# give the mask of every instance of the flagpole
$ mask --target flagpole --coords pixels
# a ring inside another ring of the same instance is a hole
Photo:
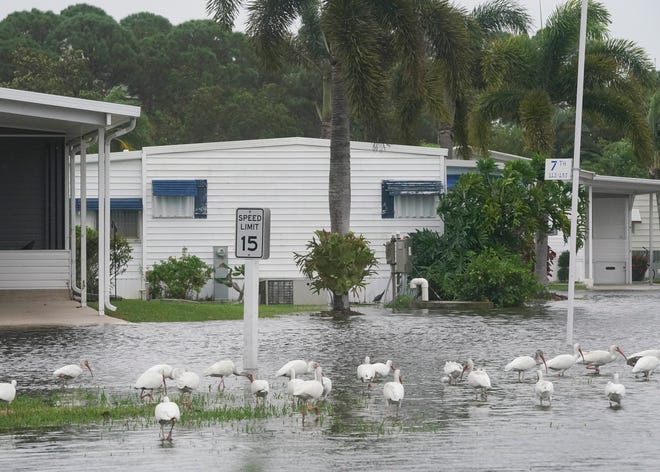
[[[576,248],[577,236],[578,209],[580,164],[582,113],[586,40],[586,30],[588,6],[588,0],[582,0],[579,44],[578,61],[576,107],[572,184],[571,219],[569,245],[570,260],[569,265],[568,300],[567,327],[567,344],[573,344],[574,299],[575,289]]]

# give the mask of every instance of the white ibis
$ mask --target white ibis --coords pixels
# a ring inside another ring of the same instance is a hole
[[[384,363],[378,362],[372,364],[375,374],[374,378],[379,377],[377,376],[383,377],[387,377],[394,369],[392,366],[392,360],[388,360]]]
[[[622,350],[616,345],[611,345],[608,351],[602,350],[598,350],[583,352],[583,362],[587,369],[593,369],[596,375],[600,374],[600,367],[616,360],[616,352],[620,353],[626,360],[626,357]]]
[[[304,426],[306,412],[311,408],[310,402],[314,402],[314,407],[317,414],[318,414],[319,410],[316,404],[321,398],[323,394],[323,381],[322,368],[317,363],[314,372],[316,377],[312,380],[304,381],[296,386],[293,393],[294,397],[298,399],[299,403],[303,405],[301,409],[302,417],[302,422]]]
[[[161,426],[160,437],[162,440],[166,439],[170,442],[172,439],[172,431],[176,422],[180,420],[180,411],[178,405],[175,403],[170,401],[166,395],[159,404],[155,408],[155,419]],[[165,438],[164,429],[164,425],[171,425],[168,435]]]
[[[167,392],[165,377],[163,374],[155,370],[148,370],[139,376],[134,385],[134,388],[140,390],[140,398],[141,400],[148,396],[150,400],[153,400],[153,391],[159,388],[163,387],[166,396]]]
[[[324,375],[322,377],[323,393],[321,399],[324,400],[328,397],[332,389],[332,380]],[[314,369],[321,365],[317,362],[312,362],[312,365]]]
[[[233,361],[228,359],[227,359],[216,362],[205,370],[204,373],[205,376],[217,377],[221,378],[218,384],[218,390],[225,388],[224,378],[233,375],[240,375]]]
[[[16,392],[16,384],[17,384],[16,380],[12,380],[11,382],[7,383],[0,383],[0,400],[6,402],[6,409],[8,415],[9,413],[9,406],[15,398]]]
[[[649,380],[650,376],[660,364],[660,359],[654,356],[650,355],[646,355],[639,358],[632,369],[632,373],[636,374],[640,373],[644,375],[645,380]]]
[[[295,369],[291,367],[289,376],[289,380],[287,384],[287,393],[292,396],[294,395],[294,392],[297,386],[298,386],[304,382],[304,380],[296,377]],[[298,398],[294,397],[294,403],[297,399]]]
[[[443,369],[445,374],[446,374],[448,383],[450,384],[456,385],[463,372],[463,367],[460,363],[453,361],[446,361]]]
[[[172,366],[167,364],[158,364],[150,367],[144,372],[155,372],[159,373],[166,378],[174,379],[173,372],[174,370]]]
[[[485,370],[481,368],[475,370],[473,359],[467,359],[463,365],[463,372],[462,376],[465,372],[469,372],[467,376],[467,384],[475,390],[475,399],[478,399],[480,394],[483,400],[487,400],[488,391],[491,387],[491,382],[489,377]]]
[[[566,370],[573,366],[583,355],[579,343],[575,343],[573,347],[573,354],[562,354],[554,357],[546,361],[547,368],[553,371],[558,371],[558,376],[563,376]]]
[[[268,381],[261,379],[255,379],[253,374],[244,372],[240,375],[246,376],[250,381],[250,391],[255,397],[256,404],[258,405],[260,398],[265,404],[265,400],[269,393],[269,385]]]
[[[526,371],[534,369],[540,361],[546,366],[546,373],[547,371],[547,367],[542,350],[537,350],[533,356],[519,356],[514,359],[504,367],[504,371],[513,371],[518,373],[518,381],[520,382],[524,381],[525,373]]]
[[[75,379],[80,376],[84,368],[88,369],[93,378],[93,372],[89,363],[86,359],[77,364],[72,364],[61,367],[57,369],[53,372],[54,377],[58,378],[63,383],[63,387],[68,382]]]
[[[394,380],[384,384],[383,391],[384,398],[387,409],[387,415],[390,416],[390,409],[393,404],[396,408],[396,416],[398,416],[400,407],[405,393],[401,375],[400,369],[394,369]]]
[[[627,357],[627,365],[634,366],[639,359],[644,356],[652,356],[660,358],[660,350],[656,349],[652,349],[648,350],[644,350],[633,354]]]
[[[371,383],[375,376],[375,370],[372,363],[371,365],[370,357],[366,356],[363,363],[357,366],[357,376],[363,383],[366,382],[368,388],[371,388]]]
[[[543,402],[547,401],[550,406],[554,392],[554,387],[552,381],[544,380],[543,376],[543,372],[540,368],[537,372],[537,381],[534,388],[536,398],[538,398],[541,406],[543,406]]]
[[[617,406],[621,406],[622,399],[625,397],[625,393],[626,391],[625,386],[619,383],[619,373],[614,373],[612,381],[608,381],[605,387],[605,393],[608,398],[610,407],[613,407],[613,402]]]
[[[295,369],[296,375],[301,376],[306,373],[312,372],[313,370],[312,363],[306,361],[302,359],[298,359],[287,362],[276,372],[275,377],[285,376],[289,377],[291,368]]]
[[[200,376],[194,372],[183,369],[177,368],[173,370],[173,374],[177,387],[181,393],[181,402],[189,409],[191,409],[192,392],[200,386]],[[184,399],[187,393],[187,400]]]

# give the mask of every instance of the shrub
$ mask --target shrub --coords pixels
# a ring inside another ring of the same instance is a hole
[[[524,263],[517,254],[498,254],[494,249],[487,249],[469,261],[465,272],[455,274],[451,284],[456,299],[477,301],[488,300],[498,307],[514,306],[519,305],[533,296],[540,291],[540,287],[528,263]]]
[[[317,230],[313,239],[306,246],[309,252],[305,254],[294,253],[294,260],[300,271],[311,280],[311,286],[316,293],[324,289],[331,291],[335,302],[344,295],[353,287],[360,288],[365,286],[364,279],[374,273],[372,269],[377,262],[373,252],[369,247],[368,241],[362,236],[357,236],[351,232],[345,234],[333,233],[322,230]],[[333,308],[338,309],[337,303]]]
[[[642,281],[649,265],[648,257],[646,255],[632,254],[632,281]]]
[[[91,294],[98,294],[98,232],[94,229],[90,227],[86,227],[86,264],[87,292]],[[110,242],[110,284],[114,283],[114,277],[120,275],[126,271],[126,267],[132,258],[131,254],[133,249],[125,238],[118,234],[114,234]],[[78,224],[76,227],[76,264],[77,284],[80,287],[81,239],[81,228]]]
[[[171,256],[165,261],[154,264],[153,268],[147,272],[146,278],[150,285],[151,294],[153,298],[165,298],[188,299],[197,298],[201,290],[208,280],[212,277],[213,271],[213,267],[204,262],[196,256],[188,254],[187,248],[183,247],[181,258],[175,258]]]
[[[568,251],[564,251],[559,255],[557,263],[558,267],[557,275],[560,282],[567,282],[569,278],[569,274],[570,254]]]

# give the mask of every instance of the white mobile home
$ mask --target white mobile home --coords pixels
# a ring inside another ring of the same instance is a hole
[[[328,194],[329,140],[307,138],[283,138],[261,140],[148,147],[140,151],[113,154],[111,160],[111,213],[113,220],[130,241],[134,249],[132,261],[126,273],[117,278],[117,293],[121,296],[135,298],[145,295],[144,272],[161,260],[181,255],[182,248],[215,266],[225,260],[231,267],[243,261],[234,257],[236,208],[263,207],[271,210],[270,258],[260,262],[260,278],[266,290],[286,290],[294,303],[319,302],[319,298],[311,297],[309,289],[293,260],[293,252],[303,252],[315,229],[329,229]],[[363,234],[370,242],[380,263],[377,275],[371,279],[366,291],[356,294],[359,301],[370,300],[386,288],[391,268],[386,264],[384,243],[395,233],[403,234],[424,228],[442,231],[442,223],[436,213],[437,196],[443,189],[445,149],[394,145],[377,147],[370,143],[352,142],[351,147],[351,228],[357,234]],[[200,296],[206,298],[235,298],[236,293],[222,294],[222,288],[209,283]],[[94,157],[88,158],[86,181],[94,182],[96,171]],[[87,202],[89,223],[94,219],[94,198]]]

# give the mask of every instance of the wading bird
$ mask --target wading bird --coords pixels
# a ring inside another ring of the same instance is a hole
[[[93,372],[89,363],[86,359],[77,364],[73,364],[67,365],[57,369],[53,373],[54,377],[58,378],[62,382],[64,386],[70,381],[75,379],[80,376],[84,368],[87,368],[89,371],[91,376],[93,377]]]
[[[648,381],[650,376],[660,364],[660,359],[654,356],[649,355],[640,357],[633,367],[632,373],[636,374],[641,373],[644,377]]]
[[[321,398],[323,394],[323,380],[322,369],[320,365],[316,364],[315,371],[315,378],[312,380],[308,380],[296,385],[293,393],[294,397],[298,399],[300,406],[301,404],[302,423],[304,427],[306,413],[313,407],[309,402],[313,402],[315,410],[318,416],[319,411],[317,403]]]
[[[176,422],[180,420],[180,411],[178,405],[175,403],[170,401],[166,395],[162,400],[162,402],[157,405],[155,409],[155,420],[159,423],[161,428],[160,433],[160,439],[171,441],[172,439],[172,431]],[[171,425],[168,435],[165,438],[164,429],[164,425]]]
[[[518,356],[504,367],[504,371],[513,371],[518,373],[518,381],[520,382],[524,381],[526,371],[534,369],[540,361],[546,366],[546,373],[547,371],[547,367],[542,350],[537,350],[533,356]]]
[[[487,400],[488,391],[491,387],[491,382],[489,377],[485,370],[481,368],[475,370],[473,359],[467,359],[463,365],[463,373],[461,376],[461,380],[464,373],[468,371],[467,380],[467,384],[475,390],[475,398],[476,400],[480,394],[483,400]]]
[[[462,375],[463,371],[463,367],[460,363],[453,361],[446,361],[443,370],[447,377],[447,380],[450,385],[457,385],[458,381]]]
[[[148,370],[139,376],[134,385],[134,388],[140,390],[140,399],[143,400],[146,396],[153,402],[153,391],[162,387],[164,390],[166,396],[167,392],[165,377],[163,374],[155,370]]]
[[[534,388],[536,398],[538,398],[541,406],[543,406],[543,402],[546,401],[548,402],[548,406],[551,405],[553,393],[554,393],[554,387],[552,381],[544,380],[543,376],[543,372],[540,368],[537,372],[537,381]]]
[[[200,385],[200,376],[194,372],[183,369],[177,368],[173,370],[173,374],[177,387],[181,393],[181,402],[189,409],[191,409],[192,394]]]
[[[241,375],[245,376],[249,379],[250,383],[250,389],[251,393],[255,396],[255,400],[257,405],[259,404],[259,400],[260,398],[265,405],[265,400],[269,393],[269,385],[268,381],[261,379],[255,379],[252,373],[243,372]]]
[[[363,383],[367,382],[367,388],[371,388],[371,384],[375,376],[375,370],[373,364],[371,364],[370,357],[366,356],[363,363],[357,366],[357,376]]]
[[[546,361],[546,365],[548,369],[558,372],[558,376],[563,376],[566,370],[573,366],[583,355],[579,343],[575,343],[573,347],[574,349],[573,354],[562,354],[554,357]]]
[[[596,375],[600,374],[600,367],[616,360],[616,352],[620,353],[625,359],[627,359],[622,350],[617,345],[611,345],[608,351],[602,350],[598,350],[583,352],[583,362],[587,369],[592,369]]]
[[[396,416],[398,416],[400,407],[405,394],[400,369],[394,369],[394,380],[384,384],[383,391],[384,398],[387,409],[387,415],[390,416],[390,409],[393,404],[396,408]]]
[[[621,406],[622,399],[625,397],[625,393],[626,391],[625,386],[619,383],[619,373],[614,373],[612,381],[608,381],[605,387],[605,393],[608,398],[610,407],[617,406]]]
[[[16,384],[17,384],[16,380],[13,380],[9,383],[0,383],[0,401],[6,402],[6,409],[8,415],[9,413],[9,407],[11,403],[15,398],[16,392]]]
[[[204,376],[219,377],[218,390],[224,390],[225,387],[224,378],[233,375],[240,375],[233,361],[228,359],[227,359],[216,362],[204,371]]]
[[[276,372],[275,377],[286,376],[288,377],[292,368],[294,369],[297,376],[301,376],[306,373],[309,373],[313,371],[312,362],[308,362],[302,359],[298,359],[287,362]]]

